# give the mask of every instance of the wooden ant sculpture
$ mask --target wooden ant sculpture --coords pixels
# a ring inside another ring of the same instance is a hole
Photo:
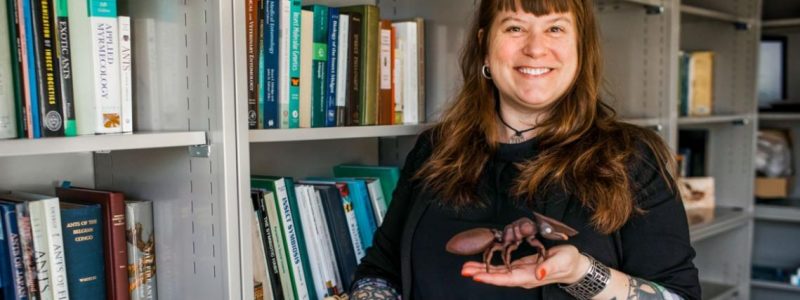
[[[537,234],[551,240],[565,240],[579,233],[576,230],[556,220],[534,212],[534,220],[527,218],[522,218],[506,226],[503,231],[486,228],[475,228],[458,233],[449,240],[446,246],[448,252],[459,255],[472,255],[483,252],[483,258],[488,273],[494,252],[503,251],[502,258],[506,267],[511,271],[510,260],[511,252],[517,249],[523,240],[532,246],[538,249],[537,263],[543,261],[547,254],[544,246],[537,238]]]

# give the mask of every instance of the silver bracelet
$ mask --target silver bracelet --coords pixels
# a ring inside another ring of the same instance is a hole
[[[577,299],[582,300],[588,300],[594,297],[604,290],[610,280],[610,269],[587,254],[583,253],[590,261],[590,267],[586,274],[577,282],[569,285],[558,285],[568,293]]]

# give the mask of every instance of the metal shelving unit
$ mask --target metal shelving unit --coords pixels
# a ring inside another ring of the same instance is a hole
[[[690,226],[691,243],[696,243],[705,239],[727,232],[731,230],[748,224],[751,219],[751,215],[739,208],[716,207],[714,213],[714,217],[711,222]]]
[[[334,140],[360,138],[372,138],[402,136],[416,135],[420,133],[431,126],[430,124],[419,124],[417,125],[366,126],[320,128],[277,129],[253,130],[249,130],[249,139],[251,143],[274,142],[310,141],[319,140]]]
[[[791,222],[800,223],[800,207],[793,206],[771,205],[761,204],[757,204],[755,207],[754,217],[758,220],[770,221]]]
[[[725,22],[731,22],[740,27],[744,29],[749,29],[753,23],[753,19],[745,17],[741,17],[733,14],[717,11],[712,9],[708,9],[691,5],[681,4],[680,12],[684,14]]]
[[[800,113],[758,113],[758,121],[800,121]]]
[[[731,299],[737,294],[738,288],[735,286],[715,283],[709,282],[701,281],[702,295],[702,299],[707,300],[726,300]]]
[[[727,123],[731,124],[740,125],[748,124],[752,122],[752,116],[748,114],[738,114],[736,115],[718,115],[703,117],[680,117],[678,120],[678,125],[681,127],[689,127],[707,125],[718,125]]]
[[[754,279],[751,281],[751,286],[755,288],[768,289],[772,290],[790,292],[795,294],[800,298],[800,287],[791,285],[787,283],[776,282]]]

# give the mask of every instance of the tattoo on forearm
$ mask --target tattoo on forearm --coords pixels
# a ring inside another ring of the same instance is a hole
[[[398,299],[397,293],[392,289],[388,287],[376,286],[363,286],[352,293],[350,300],[361,300],[384,299]]]
[[[627,300],[683,300],[682,297],[653,282],[629,276],[628,275],[629,286]]]

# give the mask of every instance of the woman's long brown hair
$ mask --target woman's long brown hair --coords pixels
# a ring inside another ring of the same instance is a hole
[[[538,125],[537,138],[542,151],[535,159],[518,165],[521,172],[511,191],[519,198],[534,201],[535,195],[552,187],[563,189],[593,211],[591,222],[598,231],[608,234],[620,228],[634,213],[641,212],[636,206],[633,193],[635,189],[629,178],[631,161],[650,163],[646,159],[635,157],[643,151],[636,146],[643,144],[654,153],[657,166],[638,166],[655,168],[673,186],[671,177],[675,164],[668,148],[658,136],[649,130],[617,121],[615,111],[598,98],[602,78],[600,44],[591,0],[482,0],[467,38],[461,57],[463,84],[456,98],[432,131],[437,142],[430,158],[415,176],[427,183],[425,187],[435,192],[443,204],[458,208],[482,203],[477,194],[477,187],[485,166],[499,144],[499,131],[496,113],[496,88],[492,82],[482,77],[480,71],[489,48],[489,34],[494,17],[502,10],[523,11],[539,16],[551,13],[572,13],[576,21],[579,60],[576,78],[564,95],[550,106],[548,117]]]

